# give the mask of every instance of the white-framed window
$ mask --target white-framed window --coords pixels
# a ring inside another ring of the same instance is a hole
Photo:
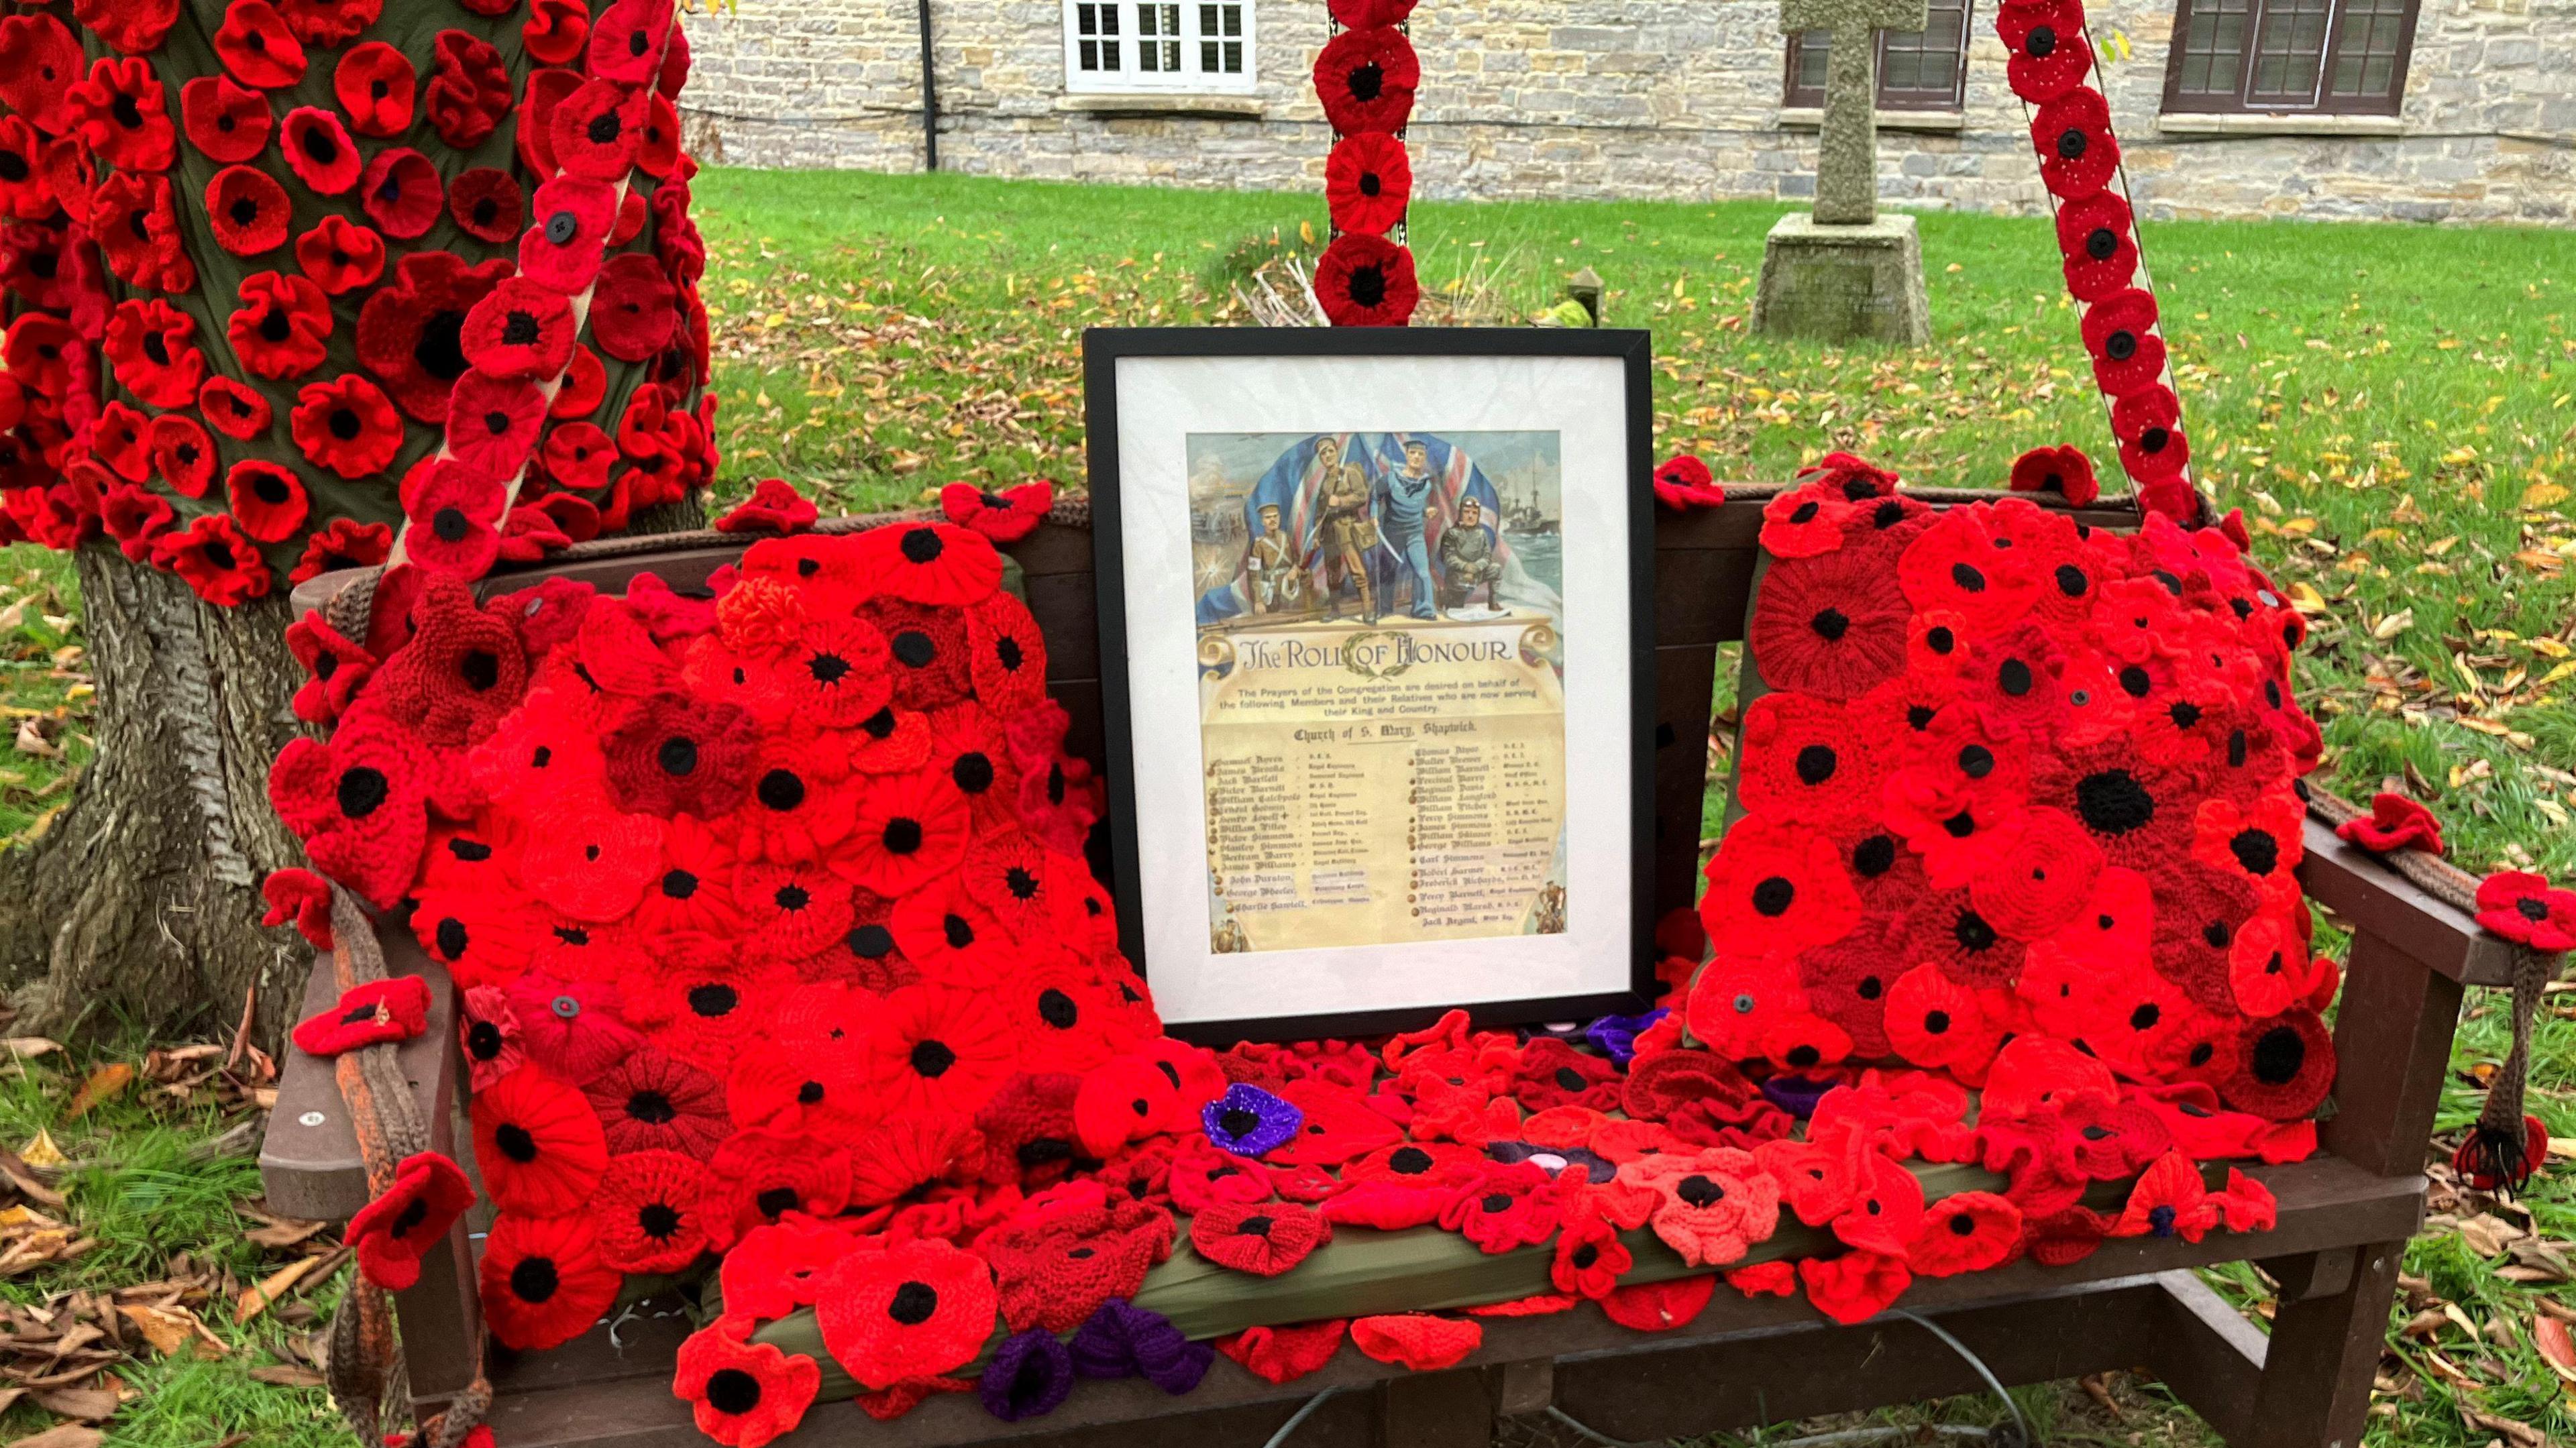
[[[1064,0],[1065,59],[1069,91],[1118,93],[1153,92],[1251,93],[1255,83],[1253,0]]]

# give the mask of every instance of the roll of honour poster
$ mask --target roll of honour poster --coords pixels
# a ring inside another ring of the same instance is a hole
[[[1646,460],[1629,435],[1631,372],[1623,355],[1100,356],[1120,339],[1185,346],[1209,333],[1094,333],[1094,445],[1115,425],[1114,472],[1095,466],[1096,535],[1104,539],[1103,597],[1120,606],[1112,735],[1122,712],[1129,753],[1111,759],[1125,908],[1135,911],[1131,940],[1167,1021],[1239,1035],[1294,1034],[1314,1024],[1469,1006],[1494,1014],[1571,1013],[1636,987],[1637,629],[1648,627],[1634,589]],[[1449,333],[1447,346],[1508,336],[1525,346],[1616,345],[1625,334]],[[1277,347],[1286,335],[1215,333]]]

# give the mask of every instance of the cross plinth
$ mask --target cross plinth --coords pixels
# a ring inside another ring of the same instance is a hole
[[[1814,209],[1815,222],[1828,225],[1868,225],[1878,218],[1875,118],[1877,31],[1921,31],[1929,25],[1928,0],[1782,0],[1782,22],[1787,31],[1826,31],[1829,41]]]

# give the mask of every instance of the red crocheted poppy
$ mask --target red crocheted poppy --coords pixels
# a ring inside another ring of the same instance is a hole
[[[283,466],[257,459],[243,459],[233,464],[226,477],[228,505],[245,533],[259,542],[281,542],[300,528],[309,512],[309,498],[301,479]]]
[[[507,171],[479,166],[459,174],[449,186],[447,196],[450,213],[459,228],[479,240],[498,246],[516,240],[526,217],[526,200],[518,182]]]
[[[2009,51],[2007,81],[2015,96],[2034,104],[2054,100],[2085,80],[2092,67],[2091,47],[2084,30],[2084,12],[2078,0],[2050,0],[2046,3],[2010,6],[1999,12],[1996,23],[2001,39]]]
[[[1767,572],[1746,637],[1764,681],[1772,687],[1837,700],[1855,699],[1904,669],[1908,612],[1888,570],[1857,558],[1830,556],[1777,563]]]
[[[810,528],[819,517],[819,509],[782,478],[771,477],[757,480],[750,496],[720,517],[715,525],[720,532],[750,532],[791,533]]]
[[[394,1043],[413,1038],[425,1031],[428,1002],[427,984],[418,976],[401,976],[368,982],[345,991],[335,1005],[298,1023],[292,1034],[296,1047],[310,1055],[328,1058],[371,1045]]]
[[[265,595],[272,583],[270,572],[254,545],[229,516],[201,515],[186,527],[161,534],[153,543],[152,564],[180,576],[203,600],[226,607]],[[360,889],[371,900],[387,900],[401,893],[398,885],[386,893]],[[370,876],[378,885],[386,878]],[[356,887],[357,881],[342,879]]]
[[[214,48],[225,69],[244,84],[264,91],[291,87],[302,79],[308,66],[304,48],[269,0],[231,0],[223,22],[213,37]]]
[[[825,1344],[835,1360],[866,1388],[881,1388],[904,1379],[949,1371],[973,1360],[993,1331],[998,1305],[990,1270],[981,1258],[936,1240],[906,1242],[881,1253],[855,1253],[824,1275],[817,1287],[816,1316]]]
[[[902,988],[886,997],[862,1046],[870,1078],[877,1084],[889,1113],[916,1112],[938,1115],[969,1116],[1015,1068],[1014,1044],[992,1005],[977,993],[942,986],[924,985]]]
[[[2239,875],[2188,859],[2171,860],[2154,877],[2155,914],[2153,956],[2156,970],[2204,1008],[2223,1015],[2234,1013],[2233,958],[2237,935],[2254,919],[2261,905],[2261,894]]]
[[[726,1448],[760,1448],[800,1426],[820,1387],[820,1367],[811,1356],[787,1354],[773,1344],[748,1342],[749,1317],[727,1317],[691,1335],[677,1354],[673,1394],[692,1405],[692,1420],[700,1432]]]
[[[239,85],[227,76],[199,76],[184,83],[180,90],[181,120],[190,143],[215,162],[236,164],[250,161],[264,150],[273,125],[266,99],[260,92]]]
[[[1414,260],[1410,250],[1364,232],[1350,232],[1334,240],[1316,266],[1313,286],[1329,321],[1336,326],[1405,326],[1419,303],[1420,288]]]
[[[747,715],[731,705],[704,703],[665,693],[626,705],[602,740],[610,788],[621,809],[667,816],[682,813],[713,820],[736,809],[748,787],[755,743]],[[698,880],[684,882],[681,909],[697,894]]]
[[[623,361],[644,361],[669,343],[676,320],[674,290],[654,259],[639,252],[615,256],[600,267],[588,317],[592,340],[600,350]]]
[[[584,78],[573,70],[546,68],[529,72],[520,101],[515,147],[521,164],[538,177],[554,177],[562,171],[553,153],[552,117],[563,101],[584,84]]]
[[[187,257],[179,231],[171,183],[167,176],[119,170],[98,184],[88,210],[91,237],[99,245],[111,273],[131,285],[176,293],[194,289],[196,270]]]
[[[748,1130],[733,1135],[718,1147],[710,1162],[711,1188],[702,1203],[702,1221],[711,1245],[719,1250],[729,1247],[742,1234],[796,1211],[828,1219],[850,1202],[851,1174],[848,1155],[809,1135]]]
[[[2158,1160],[2140,1176],[2119,1216],[2108,1225],[2107,1235],[2114,1237],[2152,1236],[2197,1241],[2221,1223],[2221,1206],[2205,1188],[2197,1166],[2177,1152]]]
[[[378,661],[362,646],[345,638],[329,627],[318,611],[309,610],[285,633],[290,652],[309,675],[291,702],[298,717],[308,722],[326,723],[336,719],[374,669]]]
[[[426,837],[425,792],[419,749],[406,731],[375,719],[347,719],[327,743],[304,736],[288,741],[269,771],[269,797],[281,820],[303,840],[314,865],[381,909],[402,896],[410,883]],[[239,568],[244,558],[257,567],[257,556],[229,517],[209,514],[162,540],[162,557],[172,551],[173,540],[199,535],[191,546],[211,551],[220,543],[231,557],[202,560],[207,568]]]
[[[2439,820],[2423,804],[2405,795],[2384,791],[2374,795],[2370,816],[2346,821],[2336,826],[2337,837],[2359,844],[2375,853],[2388,853],[2407,848],[2418,848],[2438,857],[2446,851]]]
[[[1791,826],[1750,818],[1734,828],[1706,871],[1710,884],[1700,903],[1700,915],[1713,940],[1759,942],[1766,948],[1788,951],[1829,943],[1848,933],[1858,918],[1857,902],[1836,850],[1824,836]]]
[[[706,1250],[708,1240],[700,1202],[711,1194],[714,1179],[700,1160],[675,1151],[653,1150],[612,1157],[601,1177],[592,1209],[601,1259],[610,1269],[629,1274],[669,1273],[688,1267]]]
[[[1494,1168],[1458,1188],[1438,1220],[1443,1228],[1463,1235],[1486,1253],[1500,1253],[1543,1242],[1555,1233],[1564,1218],[1565,1194],[1543,1168],[1524,1162]]]
[[[494,1336],[506,1346],[531,1351],[555,1347],[585,1333],[613,1304],[622,1281],[620,1275],[601,1261],[594,1226],[585,1213],[536,1218],[506,1211],[492,1225],[480,1267],[481,1303]]]
[[[977,1112],[973,1122],[983,1141],[982,1180],[997,1185],[1019,1185],[1024,1192],[1034,1192],[1063,1179],[1073,1169],[1080,1154],[1073,1112],[1081,1077],[1066,1072],[1022,1072],[1011,1077]]]
[[[150,60],[99,58],[90,67],[87,77],[70,86],[66,95],[70,117],[82,143],[103,160],[122,169],[147,172],[167,171],[175,158],[177,132],[166,115],[163,89]]]
[[[1740,798],[1744,808],[1766,820],[1822,827],[1878,812],[1883,753],[1855,746],[1863,734],[1843,704],[1795,692],[1763,695],[1746,708],[1741,728]]]
[[[1951,509],[1905,549],[1899,563],[1900,585],[1917,613],[1949,612],[1966,621],[1973,636],[1983,637],[2007,628],[2029,610],[2040,587],[2028,560],[2014,550],[2009,536],[1996,528],[1991,514],[1980,510]]]
[[[2225,1057],[2226,1075],[2217,1084],[2229,1106],[2275,1121],[2293,1120],[2310,1114],[2332,1089],[2336,1073],[2336,1058],[2332,1036],[2314,1011],[2303,1008],[2272,1017],[2244,1022]]]
[[[1973,1074],[1991,1059],[1998,1043],[1995,1031],[1986,1020],[1973,991],[1948,977],[1938,966],[1926,964],[1909,969],[1891,985],[1884,1025],[1896,1054],[1915,1064]]]
[[[2102,191],[2116,172],[2121,152],[2112,132],[2108,108],[2100,92],[2079,85],[2038,107],[2029,129],[2040,158],[2043,183],[2052,195],[2067,201],[2081,201]]]
[[[1653,486],[1659,502],[1677,511],[1721,505],[1725,500],[1724,490],[1716,484],[1706,463],[1695,456],[1683,454],[1668,459],[1657,467],[1653,477]]]
[[[1420,78],[1420,60],[1404,34],[1388,25],[1345,30],[1328,41],[1314,62],[1313,81],[1327,119],[1337,134],[1346,136],[1366,132],[1393,133],[1405,129]]]
[[[337,113],[313,107],[298,107],[288,112],[281,126],[280,147],[294,173],[319,195],[340,196],[357,187],[364,161]]]
[[[710,1157],[732,1130],[721,1084],[713,1076],[652,1046],[638,1049],[594,1079],[583,1090],[602,1126],[608,1150],[620,1156],[635,1152],[668,1151],[703,1160]]]
[[[718,1264],[723,1298],[728,1317],[766,1321],[789,1315],[798,1307],[813,1304],[821,1279],[833,1267],[864,1245],[843,1222],[820,1222],[793,1211],[776,1224],[760,1226],[744,1233]]]
[[[452,148],[459,151],[471,150],[492,134],[512,107],[511,81],[498,49],[466,32],[452,29],[438,32],[434,44],[434,71],[423,102],[434,131]]]
[[[434,164],[417,151],[407,148],[390,148],[379,153],[367,164],[359,190],[363,211],[387,236],[407,240],[424,235],[445,213],[444,185]]]
[[[1047,660],[1045,642],[1033,615],[1014,595],[998,591],[969,609],[967,617],[967,658],[975,697],[989,710],[1009,714],[1034,706],[1044,697]]]
[[[2524,871],[2499,871],[2483,878],[2475,896],[2478,924],[2491,933],[2545,952],[2576,948],[2576,891],[2552,889],[2544,876]]]
[[[1900,474],[1876,466],[1850,452],[1837,451],[1828,453],[1816,463],[1800,468],[1795,475],[1801,493],[1815,492],[1854,504],[1895,497],[1902,483]]]
[[[1912,1276],[1902,1256],[1863,1250],[1848,1252],[1834,1258],[1811,1258],[1799,1260],[1797,1269],[1812,1304],[1829,1318],[1847,1326],[1863,1323],[1887,1310],[1911,1284]]]
[[[966,629],[954,610],[881,597],[860,606],[860,617],[876,626],[888,642],[894,703],[908,711],[941,711],[969,697],[974,673]]]
[[[1166,1185],[1177,1211],[1196,1213],[1224,1205],[1258,1204],[1270,1200],[1274,1194],[1273,1177],[1258,1164],[1216,1147],[1200,1134],[1184,1137],[1173,1154]]]
[[[380,474],[390,465],[403,443],[402,419],[380,387],[362,375],[349,373],[302,387],[290,420],[291,436],[308,461],[343,478],[355,480]]]
[[[499,985],[514,979],[528,966],[542,929],[529,916],[527,898],[512,890],[467,891],[452,889],[420,892],[409,924],[425,952],[445,966],[465,986]]]
[[[195,331],[194,319],[156,297],[121,301],[107,317],[102,349],[118,382],[147,405],[163,408],[185,407],[192,403],[206,372],[203,356],[191,341]]]
[[[126,54],[139,54],[156,50],[177,19],[178,7],[174,0],[142,0],[138,3],[115,3],[111,0],[75,0],[71,15],[82,26],[94,32],[115,49]]]
[[[2106,190],[2083,200],[2064,203],[2057,212],[2056,227],[2063,260],[2063,272],[2071,295],[2080,303],[2096,302],[2132,285],[2140,256],[2134,239],[2134,220],[2130,206],[2118,193]]]
[[[1761,957],[1721,957],[1703,968],[1691,986],[1686,1011],[1691,1038],[1729,1061],[1762,1056],[1764,1039],[1780,1024],[1807,1013],[1807,1004],[1795,971],[1784,953]],[[1633,1071],[1629,1096],[1636,1095]]]
[[[1483,1343],[1483,1327],[1477,1322],[1415,1313],[1359,1317],[1350,1323],[1351,1340],[1363,1355],[1418,1372],[1439,1371],[1456,1365]]]
[[[290,31],[307,46],[336,46],[354,38],[382,16],[382,0],[279,0],[278,7]]]
[[[61,20],[40,12],[12,15],[0,23],[0,100],[50,134],[59,134],[69,127],[64,93],[82,74],[84,59],[80,43]]]
[[[1846,526],[1856,513],[1853,505],[1840,499],[1836,489],[1819,482],[1777,495],[1765,505],[1760,540],[1762,547],[1777,559],[1806,559],[1820,557],[1842,548]]]
[[[1619,1181],[1651,1190],[1657,1199],[1650,1218],[1657,1236],[1692,1266],[1719,1266],[1742,1259],[1754,1243],[1768,1239],[1776,1229],[1781,1190],[1776,1179],[1758,1169],[1754,1156],[1743,1150],[1719,1146],[1695,1153],[1652,1156],[1620,1168]]]
[[[750,948],[782,960],[799,960],[820,953],[845,937],[853,925],[849,887],[818,864],[784,865],[755,861],[742,864],[735,880],[735,900],[743,915],[744,943]]]
[[[632,170],[641,138],[646,105],[644,95],[605,77],[583,83],[552,105],[548,121],[552,158],[566,174],[607,182],[623,181]]]
[[[418,83],[410,62],[398,48],[380,41],[368,41],[352,48],[337,62],[332,81],[334,94],[349,119],[349,127],[361,135],[386,138],[401,136],[412,126]]]
[[[587,55],[590,73],[630,85],[639,85],[653,77],[661,65],[667,39],[674,31],[670,11],[643,0],[617,0],[597,15],[592,26]]]
[[[326,358],[333,317],[328,300],[310,279],[266,270],[245,278],[238,289],[242,305],[227,320],[227,335],[244,367],[255,376],[272,379],[293,378],[318,367]]]
[[[580,0],[532,0],[528,19],[521,25],[522,48],[542,66],[565,66],[586,51],[590,35],[589,7]]]
[[[1924,1226],[1924,1194],[1919,1180],[1900,1163],[1875,1151],[1864,1153],[1857,1165],[1852,1196],[1846,1208],[1829,1223],[1836,1236],[1849,1245],[1869,1251],[1901,1257]]]
[[[1222,1267],[1262,1277],[1277,1277],[1301,1263],[1316,1247],[1330,1240],[1333,1230],[1321,1215],[1290,1202],[1216,1203],[1199,1210],[1191,1219],[1190,1240],[1199,1256]]]
[[[299,267],[327,294],[337,296],[377,282],[384,270],[385,244],[377,233],[335,213],[322,218],[313,228],[296,237],[296,255]]]
[[[149,420],[141,411],[112,400],[102,408],[93,426],[91,448],[96,461],[116,476],[139,484],[150,476],[150,463],[145,436]]]
[[[977,1140],[970,1118],[955,1115],[910,1113],[891,1116],[857,1140],[850,1155],[851,1203],[872,1208],[902,1202],[922,1203],[944,1193],[944,1189],[970,1181],[977,1164]],[[953,1231],[937,1231],[928,1235],[954,1236]]]
[[[1600,1302],[1604,1312],[1612,1321],[1633,1331],[1648,1332],[1668,1331],[1689,1325],[1706,1307],[1716,1287],[1715,1275],[1696,1274],[1667,1281],[1618,1287]]]
[[[1541,1036],[1524,1047],[1514,1068],[1512,1093],[1525,1109],[1535,1112],[1571,1105],[1606,1111],[1618,1108],[1622,1092],[1622,1073],[1611,1061],[1579,1052],[1563,1041]]]
[[[2099,387],[2114,397],[2157,385],[2166,364],[2166,346],[2155,330],[2158,310],[2152,294],[2134,287],[2109,295],[2086,309],[2081,329]]]
[[[2152,380],[2119,396],[2113,405],[2112,420],[2124,470],[2142,483],[2178,476],[2189,460],[2188,442],[2179,424],[2179,404],[2170,388]]]
[[[832,866],[855,884],[889,897],[903,895],[947,873],[964,857],[971,829],[970,813],[961,795],[944,780],[908,775],[883,776],[867,788]]]
[[[853,729],[885,708],[892,694],[889,648],[883,633],[865,620],[844,618],[807,623],[780,641],[782,646],[753,655],[737,667],[746,704],[766,723],[778,726],[797,719],[834,729]]]
[[[392,1184],[353,1216],[343,1236],[353,1245],[361,1274],[373,1285],[386,1291],[403,1291],[418,1282],[422,1257],[445,1244],[455,1224],[477,1199],[465,1172],[445,1155],[426,1151],[409,1156],[397,1165]]]
[[[940,494],[942,512],[949,522],[978,532],[998,542],[1014,542],[1035,530],[1053,506],[1054,490],[1052,482],[1042,479],[994,493],[961,482],[945,485]]]
[[[458,377],[450,396],[445,435],[450,456],[457,463],[488,479],[506,480],[518,474],[533,453],[537,437],[545,421],[545,398],[532,382],[499,378],[472,367]]]
[[[1838,1027],[1850,1041],[1853,1055],[1870,1059],[1888,1054],[1890,1048],[1885,1026],[1888,990],[1907,965],[1895,942],[1901,938],[1887,920],[1866,921],[1844,940],[1802,953],[1797,962],[1798,981],[1809,1010]]]
[[[2013,491],[2056,496],[2075,506],[2086,506],[2098,500],[2100,490],[2089,459],[2078,447],[2064,446],[2033,449],[2022,454],[2013,464],[2008,485]]]
[[[1391,135],[1372,131],[1347,135],[1335,144],[1327,159],[1325,182],[1329,211],[1333,226],[1342,232],[1382,235],[1403,220],[1412,189],[1412,169],[1404,145]]]
[[[370,691],[392,717],[411,725],[426,742],[450,748],[481,742],[519,701],[527,685],[525,657],[503,606],[477,606],[469,589],[451,579],[429,579],[422,584],[405,616],[412,638],[381,666]]]
[[[603,924],[621,920],[632,912],[648,885],[662,877],[663,822],[653,816],[623,814],[601,808],[586,800],[568,800],[536,813],[521,854],[520,873],[525,886],[554,909],[579,920]]]
[[[1276,1385],[1298,1380],[1324,1366],[1338,1349],[1349,1325],[1345,1318],[1283,1326],[1259,1326],[1214,1340],[1216,1348],[1254,1375]]]
[[[531,220],[519,243],[519,269],[532,280],[570,295],[588,287],[601,268],[602,250],[616,211],[615,190],[609,184],[561,175],[540,185],[534,194]]]
[[[2023,814],[2016,836],[1997,858],[1995,869],[1972,880],[1970,890],[1973,911],[1995,931],[2018,942],[2041,940],[2074,920],[2090,898],[2105,863],[2101,850],[2074,818],[2056,809],[2034,809]],[[1959,977],[1974,981],[1974,971]]]
[[[218,374],[207,379],[197,394],[199,407],[209,424],[230,436],[246,440],[259,436],[270,427],[271,411],[264,395],[240,382]]]
[[[506,1212],[550,1217],[579,1211],[588,1203],[609,1157],[600,1122],[580,1092],[539,1070],[524,1067],[474,1095],[471,1105],[477,1160],[492,1200]]]
[[[447,458],[425,459],[426,479],[412,495],[405,512],[411,525],[405,536],[409,561],[429,572],[459,578],[479,578],[491,568],[499,549],[498,523],[503,501],[502,484],[477,469]]]
[[[2089,832],[2113,865],[2153,871],[2188,853],[2193,803],[2185,781],[2146,762],[2127,739],[2115,737],[2094,744],[2064,746],[2056,758],[2042,759],[2032,782],[2032,803],[2069,812]]]

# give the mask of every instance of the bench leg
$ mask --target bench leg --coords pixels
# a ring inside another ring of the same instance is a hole
[[[2337,1293],[2281,1302],[2277,1308],[2251,1426],[2233,1448],[2361,1448],[2373,1386],[2384,1345],[2405,1242],[2373,1244],[2357,1250],[2348,1282]]]
[[[1494,1403],[1484,1369],[1459,1368],[1435,1373],[1413,1373],[1387,1380],[1381,1392],[1380,1448],[1489,1448],[1493,1435]]]
[[[394,1297],[408,1386],[416,1411],[435,1411],[470,1385],[478,1373],[482,1335],[475,1264],[464,1220],[454,1224],[446,1244],[424,1256],[419,1282]]]

